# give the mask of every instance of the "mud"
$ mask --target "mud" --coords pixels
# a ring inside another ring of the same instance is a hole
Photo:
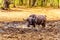
[[[28,28],[25,23],[19,22],[0,22],[0,40],[59,40],[60,38],[60,21],[50,21],[46,23],[46,27],[44,28],[43,29],[40,25],[39,28],[37,25],[36,28]],[[19,26],[21,27],[18,27]],[[22,28],[22,26],[23,26],[23,27]],[[23,28],[24,27],[26,28]],[[38,29],[37,30],[37,28],[38,28]]]

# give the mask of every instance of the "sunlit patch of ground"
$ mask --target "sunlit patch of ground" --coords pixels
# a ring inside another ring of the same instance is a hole
[[[38,15],[42,14],[47,15],[47,20],[59,20],[60,18],[60,9],[56,9],[46,8],[12,8],[12,10],[8,11],[2,11],[1,9],[0,14],[0,21],[22,21],[24,19],[22,18],[27,18],[30,14],[34,14]]]

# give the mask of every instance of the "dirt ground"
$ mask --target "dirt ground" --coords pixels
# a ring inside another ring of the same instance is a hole
[[[53,22],[48,22],[48,23],[46,23],[46,27],[45,28],[43,28],[40,26],[39,27],[37,26],[35,27],[35,28],[29,28],[27,27],[27,28],[22,28],[22,27],[16,28],[16,27],[15,28],[14,27],[8,27],[8,26],[5,27],[0,27],[0,40],[60,40],[60,21],[53,21]],[[20,26],[23,25],[22,23]],[[5,23],[2,23],[6,25]],[[24,27],[26,27],[25,24]],[[12,24],[14,24],[13,22]],[[9,25],[8,23],[7,25]],[[8,27],[7,29],[6,27]],[[38,29],[36,27],[38,27]],[[10,23],[10,22],[9,23]],[[1,23],[0,23],[1,24]],[[18,26],[17,27],[18,27]]]

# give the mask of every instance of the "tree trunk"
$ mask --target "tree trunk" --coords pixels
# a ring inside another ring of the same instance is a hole
[[[59,7],[59,0],[57,0],[58,2],[58,9]]]
[[[12,6],[16,7],[15,4],[15,0],[14,1],[14,5]]]
[[[31,6],[31,1],[33,0],[29,0],[29,6]]]
[[[34,6],[36,2],[36,0],[33,0],[32,2],[32,6]]]
[[[10,4],[9,0],[4,0],[4,4],[2,5],[4,5],[4,9],[8,9]]]
[[[23,0],[21,0],[22,6],[23,4]]]

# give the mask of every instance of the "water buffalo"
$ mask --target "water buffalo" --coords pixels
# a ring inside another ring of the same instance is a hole
[[[31,24],[34,28],[35,26],[36,25],[43,25],[41,26],[45,27],[46,21],[46,16],[44,15],[38,15],[38,16],[34,14],[30,15],[27,19],[28,25],[26,26],[30,27]]]

